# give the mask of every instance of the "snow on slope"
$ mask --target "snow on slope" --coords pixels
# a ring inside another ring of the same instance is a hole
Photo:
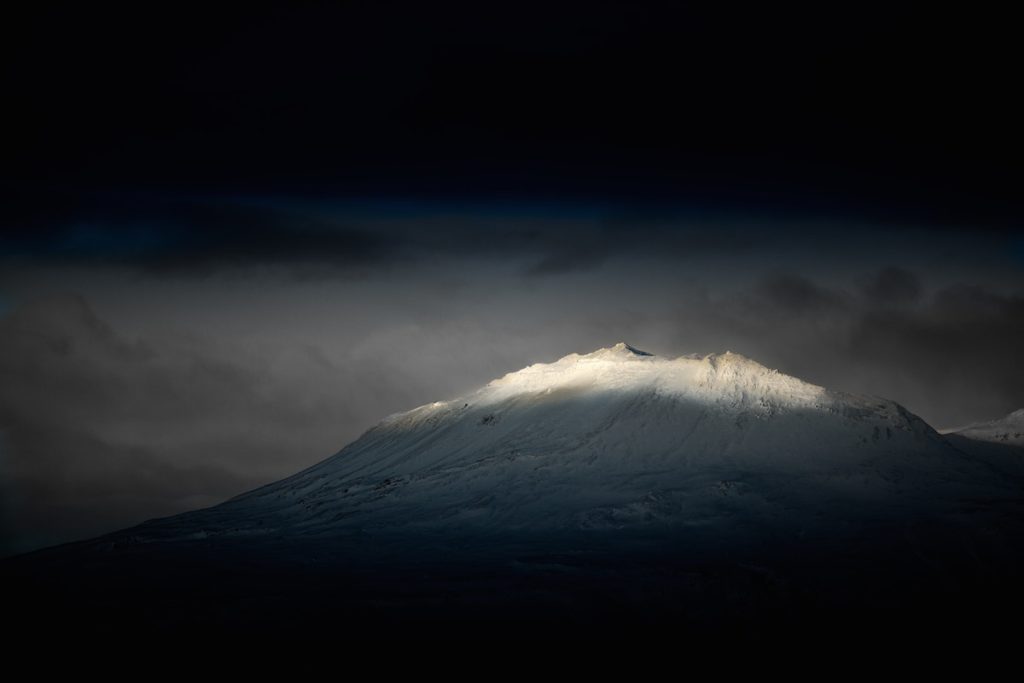
[[[790,377],[732,352],[663,360],[622,343],[584,355],[572,354],[553,363],[533,365],[495,380],[471,394],[390,416],[334,456],[294,476],[243,495],[217,507],[148,523],[133,530],[133,541],[224,535],[235,537],[274,534],[288,537],[460,531],[489,534],[538,531],[579,533],[637,528],[719,528],[771,524],[805,526],[858,516],[884,516],[896,508],[935,506],[1002,486],[983,465],[951,447],[925,423],[890,400],[834,392]]]
[[[1024,409],[1019,409],[1000,419],[976,424],[951,432],[973,440],[990,442],[1020,446],[1024,446]]]

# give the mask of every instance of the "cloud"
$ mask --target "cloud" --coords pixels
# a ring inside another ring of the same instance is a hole
[[[953,285],[926,292],[915,273],[886,267],[876,272],[861,291],[816,282],[795,274],[774,275],[734,294],[722,293],[689,299],[685,309],[680,312],[676,347],[697,343],[699,350],[734,349],[796,376],[833,388],[894,398],[939,427],[950,427],[976,420],[996,418],[1024,405],[1024,365],[1018,363],[1020,340],[1024,338],[1024,297],[975,286]]]
[[[459,260],[479,259],[510,263],[528,278],[594,270],[610,263],[639,259],[692,264],[708,259],[754,260],[808,251],[828,257],[852,255],[841,245],[859,233],[886,230],[894,236],[880,254],[897,253],[905,246],[900,240],[919,238],[910,230],[878,225],[841,226],[776,215],[754,219],[736,211],[665,207],[659,210],[606,206],[596,202],[560,205],[501,203],[420,202],[305,199],[298,197],[263,198],[110,192],[103,194],[27,195],[4,207],[0,219],[5,227],[0,262],[7,265],[105,268],[126,266],[146,275],[193,277],[275,268],[298,279],[364,275],[446,259]],[[914,286],[904,280],[905,272],[894,268],[866,288],[872,296],[884,295],[886,288]],[[784,277],[777,282],[781,297],[800,295]]]
[[[594,248],[580,247],[575,248],[567,247],[548,254],[532,265],[526,270],[526,274],[532,276],[539,276],[558,275],[592,269],[603,263],[607,257],[606,253]]]
[[[820,316],[848,309],[846,298],[842,293],[817,285],[807,278],[794,274],[781,273],[770,276],[762,280],[754,294],[759,304],[767,303],[773,311],[792,316]]]
[[[153,273],[174,274],[203,274],[223,269],[281,264],[299,267],[329,265],[337,269],[381,264],[396,256],[396,244],[385,239],[380,233],[354,226],[338,215],[291,205],[261,203],[228,198],[184,198],[143,195],[130,195],[94,198],[67,198],[38,213],[29,207],[7,212],[5,223],[9,226],[4,253],[8,260],[94,266],[131,265]]]
[[[917,275],[906,269],[893,266],[889,266],[879,271],[863,288],[863,294],[872,304],[882,306],[896,306],[915,304],[922,295],[922,285]]]
[[[386,412],[387,403],[377,399],[380,391],[393,398],[403,392],[365,366],[337,367],[313,346],[274,350],[232,345],[196,336],[139,339],[122,336],[99,318],[81,297],[70,295],[40,299],[19,308],[0,321],[0,445],[0,551],[14,551],[98,533],[159,516],[215,503],[255,486],[286,475],[326,457]]]

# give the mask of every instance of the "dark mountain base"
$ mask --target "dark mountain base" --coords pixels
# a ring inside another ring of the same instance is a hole
[[[26,646],[51,642],[136,644],[236,642],[343,642],[371,647],[401,643],[441,646],[472,643],[485,647],[521,642],[544,644],[602,642],[640,648],[660,643],[711,650],[745,644],[774,648],[906,646],[992,649],[1016,637],[1017,629],[1008,625],[1024,614],[1019,547],[983,545],[946,535],[942,529],[916,529],[909,544],[904,530],[879,529],[870,548],[847,539],[797,545],[773,542],[713,552],[645,540],[631,544],[618,540],[573,547],[560,539],[467,546],[438,544],[431,554],[422,540],[417,552],[377,549],[354,554],[344,543],[207,541],[121,548],[109,553],[71,547],[20,558],[3,564],[3,583],[14,590],[6,607],[9,623],[22,624],[16,639]]]

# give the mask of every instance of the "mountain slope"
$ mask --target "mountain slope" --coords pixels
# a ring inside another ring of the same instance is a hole
[[[947,441],[962,452],[986,463],[1001,473],[1007,481],[1024,481],[1024,408],[997,420],[976,424],[957,430],[947,432],[943,435]]]
[[[975,424],[955,431],[954,433],[963,437],[980,441],[985,441],[1016,446],[1024,446],[1024,409],[1019,409],[1002,418],[982,423]]]

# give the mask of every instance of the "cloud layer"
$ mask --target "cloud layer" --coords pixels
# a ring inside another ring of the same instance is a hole
[[[375,397],[381,392],[401,396],[370,370],[359,366],[337,368],[314,345],[284,349],[252,348],[189,335],[173,338],[127,338],[99,319],[83,299],[72,295],[40,299],[9,314],[0,324],[0,428],[3,434],[0,485],[3,489],[2,518],[4,550],[13,551],[94,534],[157,516],[209,505],[322,459],[356,435],[355,428],[379,416],[382,405]]]

